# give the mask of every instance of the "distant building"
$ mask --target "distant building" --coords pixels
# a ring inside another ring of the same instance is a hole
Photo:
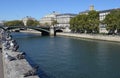
[[[3,26],[5,21],[0,21],[0,26]]]
[[[58,13],[54,11],[54,12],[45,16],[40,19],[39,23],[44,26],[45,25],[50,25],[48,26],[52,25],[53,20],[56,20],[56,16],[60,14]]]
[[[22,19],[22,20],[24,24],[25,27],[27,25],[27,21],[30,20],[34,20],[36,19],[31,17],[31,16],[27,16]]]
[[[111,12],[109,11],[112,11],[112,9],[108,10],[105,10],[99,11],[99,20],[102,21],[105,19],[106,15],[107,15]],[[99,32],[102,33],[108,33],[108,30],[107,32],[106,28],[104,24],[100,24],[99,27]]]
[[[99,14],[99,20],[102,21],[105,19],[106,15],[107,15],[113,10],[115,10],[120,9],[120,8],[115,8],[117,9],[111,9],[99,11],[98,10]],[[106,28],[104,24],[99,24],[99,32],[102,33],[108,33],[108,30],[107,32]],[[88,14],[88,12],[94,10],[94,6],[92,4],[89,8],[89,10],[83,11],[78,13],[81,14]]]
[[[89,8],[89,10],[84,10],[86,11],[79,12],[79,14],[88,14],[89,11],[95,10],[94,7],[94,5],[91,5]]]
[[[120,8],[115,8],[117,9],[112,9],[99,11],[99,20],[102,21],[105,19],[106,15],[108,15],[111,11],[119,9],[120,11]],[[100,24],[99,27],[100,31],[99,29],[100,33],[108,33],[108,30],[107,32],[106,28],[104,24]]]
[[[90,11],[95,10],[94,7],[94,5],[90,5],[89,9]]]
[[[47,15],[42,18],[41,18],[39,23],[44,26],[49,25],[47,26],[51,26],[53,21],[57,21],[58,24],[55,26],[60,27],[62,27],[66,29],[65,31],[68,32],[66,31],[70,31],[69,26],[70,28],[70,24],[69,23],[71,18],[76,16],[76,14],[67,13],[63,14],[57,13],[58,12],[54,12],[52,13]]]
[[[65,13],[66,14],[61,14],[57,15],[56,19],[58,24],[57,25],[58,27],[62,27],[66,29],[65,30],[64,32],[70,32],[70,28],[69,30],[70,24],[69,23],[71,18],[75,17],[77,14]]]

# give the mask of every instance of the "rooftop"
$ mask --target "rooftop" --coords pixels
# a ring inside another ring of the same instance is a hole
[[[69,13],[66,13],[57,15],[58,16],[65,15],[69,15],[76,16],[78,14]]]

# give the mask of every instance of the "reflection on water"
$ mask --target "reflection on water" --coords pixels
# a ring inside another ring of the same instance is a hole
[[[118,43],[102,41],[88,40],[65,37],[52,37],[46,36],[42,37],[37,35],[15,34],[14,36],[20,45],[20,50],[25,51],[30,58],[37,64],[40,66],[40,70],[39,73],[41,77],[42,78],[120,78],[120,67],[119,69],[120,63],[119,61],[120,57],[120,44]]]

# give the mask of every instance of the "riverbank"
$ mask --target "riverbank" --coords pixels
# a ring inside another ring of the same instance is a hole
[[[5,31],[1,31],[1,42],[2,52],[1,56],[2,54],[3,67],[2,67],[4,71],[3,73],[4,75],[4,78],[38,78],[40,77],[37,75],[36,69],[32,67],[26,59],[25,57],[25,53],[23,52],[21,52],[18,50],[19,46],[15,40],[13,40],[11,36]],[[1,78],[3,78],[3,77],[0,77]]]
[[[84,38],[89,39],[102,40],[107,41],[120,42],[120,36],[112,35],[105,35],[91,34],[84,34],[70,33],[58,33],[55,35],[66,36],[73,37]]]
[[[3,59],[4,71],[4,78],[24,78],[24,73],[26,73],[30,70],[32,70],[32,68],[29,64],[26,59],[17,60],[17,59],[10,61],[6,58],[6,54],[7,52],[10,56],[15,57],[20,53],[18,52],[13,52],[10,50],[4,50],[5,49],[3,46]],[[26,78],[40,78],[36,75],[34,76],[29,76]]]

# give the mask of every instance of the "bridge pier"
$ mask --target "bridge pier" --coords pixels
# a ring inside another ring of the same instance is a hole
[[[49,35],[51,36],[55,36],[56,35],[54,26],[52,26],[50,27],[50,31]]]

